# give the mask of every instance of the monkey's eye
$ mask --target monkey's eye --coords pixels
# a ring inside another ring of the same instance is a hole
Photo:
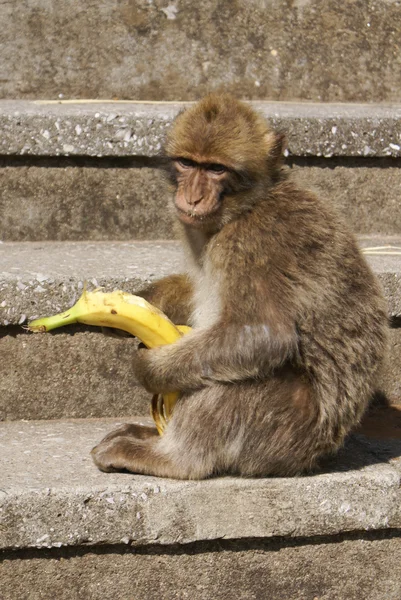
[[[226,172],[228,170],[227,169],[224,165],[216,163],[211,163],[207,165],[207,170],[212,172],[213,173],[218,174],[222,174]]]
[[[192,168],[196,166],[196,163],[193,161],[192,160],[180,157],[176,161],[181,167],[186,168]]]

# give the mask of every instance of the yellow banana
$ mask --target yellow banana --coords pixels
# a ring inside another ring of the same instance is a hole
[[[103,292],[97,289],[91,292],[85,290],[75,305],[67,311],[53,316],[37,319],[28,324],[28,330],[35,332],[46,332],[68,324],[79,323],[96,326],[104,326],[124,330],[139,338],[148,348],[169,344],[175,341],[191,328],[184,326],[176,326],[158,309],[142,298],[119,290],[108,293]],[[152,400],[151,412],[160,436],[163,433],[178,397],[178,392],[161,395],[155,395]]]

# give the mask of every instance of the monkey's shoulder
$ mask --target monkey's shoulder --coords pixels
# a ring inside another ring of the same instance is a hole
[[[300,189],[290,182],[285,181],[281,184],[277,185],[266,193],[266,197],[259,200],[253,208],[228,224],[216,235],[210,247],[211,252],[217,256],[226,256],[227,252],[240,257],[255,257],[255,255],[265,255],[279,251],[280,256],[286,248],[290,252],[298,252],[301,247],[309,245],[315,241],[328,244],[341,237],[352,239],[352,235],[347,226],[335,210],[312,192]]]
[[[374,278],[364,258],[359,251],[355,238],[342,218],[332,207],[311,192],[300,189],[286,180],[282,185],[278,185],[260,202],[252,210],[227,225],[214,237],[208,252],[208,259],[214,270],[235,280],[252,279],[271,285],[273,281],[279,281],[279,288],[288,286],[290,281],[297,287],[314,287],[317,281],[332,288],[356,285],[357,280],[361,282],[362,287],[372,287]]]

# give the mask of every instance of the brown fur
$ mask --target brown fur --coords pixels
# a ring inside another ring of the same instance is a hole
[[[127,469],[134,472],[180,478],[202,478],[227,472],[244,476],[294,475],[316,467],[319,458],[338,450],[348,432],[359,422],[373,392],[378,371],[386,351],[387,310],[378,285],[345,224],[333,210],[309,192],[301,191],[281,175],[282,137],[270,131],[264,121],[250,107],[227,96],[211,95],[180,115],[171,129],[165,148],[171,161],[170,177],[176,189],[175,200],[183,242],[187,250],[188,274],[164,279],[142,292],[145,297],[160,307],[178,323],[194,325],[194,331],[170,346],[137,352],[134,362],[135,373],[149,392],[181,391],[181,396],[164,436],[147,438],[131,428],[110,435],[93,450],[94,461],[102,470]],[[227,168],[219,174],[209,163],[219,163]],[[180,209],[187,203],[189,208],[185,215]],[[180,187],[186,190],[179,200]]]

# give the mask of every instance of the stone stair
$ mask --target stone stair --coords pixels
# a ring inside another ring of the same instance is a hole
[[[1,578],[3,598],[205,598],[265,598],[268,590],[273,590],[273,598],[315,597],[323,588],[327,598],[381,597],[370,593],[378,589],[394,600],[399,592],[398,565],[400,553],[396,532],[401,525],[400,500],[400,441],[370,444],[364,436],[354,437],[321,474],[313,477],[249,480],[226,477],[200,482],[186,482],[123,474],[105,474],[94,469],[89,454],[90,448],[117,422],[110,420],[65,420],[12,422],[0,430],[0,449],[6,461],[2,471],[1,504],[5,526],[0,531],[0,545],[5,548]],[[383,556],[392,558],[392,569],[383,567]]]
[[[146,282],[180,269],[181,257],[167,213],[160,150],[165,129],[184,104],[153,102],[57,102],[0,100],[0,411],[0,600],[19,598],[130,598],[141,599],[166,598],[378,599],[400,600],[401,579],[394,566],[401,557],[400,528],[401,386],[401,226],[401,105],[369,105],[255,102],[255,107],[288,136],[287,167],[301,184],[315,189],[344,212],[383,287],[388,301],[391,324],[391,356],[381,384],[393,406],[376,410],[340,453],[316,477],[248,480],[221,478],[203,482],[182,482],[125,474],[103,474],[95,469],[89,456],[90,448],[116,423],[148,414],[149,396],[138,387],[130,371],[130,356],[136,340],[104,337],[96,328],[76,326],[47,335],[34,335],[22,330],[28,319],[65,310],[78,298],[85,280],[89,286],[133,291]]]
[[[176,0],[131,0],[116,2],[105,0],[83,3],[78,0],[67,0],[56,5],[49,0],[22,0],[17,10],[13,1],[1,3],[2,29],[1,33],[2,55],[0,75],[2,98],[133,98],[145,100],[191,100],[215,89],[225,89],[243,98],[299,101],[310,100],[320,102],[398,102],[401,83],[400,59],[398,43],[401,36],[399,0],[366,0],[362,2],[331,0],[295,0],[291,2],[272,2],[252,0],[233,4],[231,0],[207,0],[198,4]]]
[[[181,252],[177,241],[153,241],[109,242],[7,242],[0,245],[0,263],[2,267],[0,325],[3,335],[0,346],[0,420],[82,417],[118,417],[124,414],[148,414],[149,396],[138,387],[130,369],[130,347],[137,342],[131,338],[104,337],[98,328],[78,326],[58,330],[50,335],[33,335],[23,330],[22,325],[35,317],[55,314],[73,305],[81,293],[84,281],[91,289],[102,285],[106,290],[121,289],[133,292],[154,279],[180,270]],[[367,255],[368,260],[380,279],[385,290],[394,324],[398,324],[397,316],[401,314],[401,297],[400,256],[391,255]],[[392,352],[381,385],[393,402],[401,401],[400,363],[401,359],[401,328],[393,327],[391,331]],[[359,236],[360,245],[366,249],[389,245],[401,248],[401,236],[370,236]]]

